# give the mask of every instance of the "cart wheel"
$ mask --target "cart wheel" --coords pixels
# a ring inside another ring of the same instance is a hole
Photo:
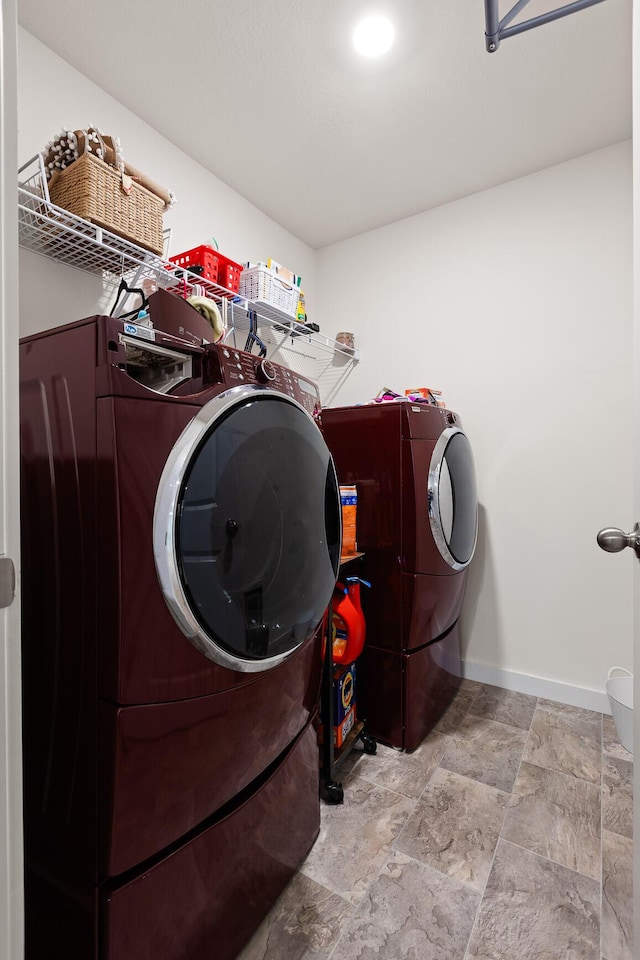
[[[344,792],[341,784],[334,782],[330,782],[325,785],[326,802],[330,804],[337,805],[342,804],[344,799]]]
[[[377,742],[373,737],[365,734],[362,738],[363,746],[365,754],[371,755],[375,755],[377,751]]]

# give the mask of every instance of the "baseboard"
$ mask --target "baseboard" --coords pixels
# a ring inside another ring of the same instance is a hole
[[[467,660],[462,663],[463,674],[465,678],[507,689],[610,715],[611,711],[605,690],[595,690],[544,678],[529,675]]]

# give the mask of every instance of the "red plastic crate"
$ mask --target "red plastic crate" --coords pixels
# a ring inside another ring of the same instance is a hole
[[[216,249],[208,245],[202,245],[169,258],[171,262],[199,274],[204,279],[220,285],[233,292],[238,292],[242,265],[235,262],[223,255]],[[201,272],[195,268],[201,268]]]
[[[169,258],[171,262],[190,270],[196,267],[202,268],[201,276],[205,279],[209,280],[214,283],[218,283],[219,261],[219,256],[218,251],[207,245],[202,245],[190,250]]]
[[[243,267],[228,258],[219,256],[219,265],[218,282],[224,287],[236,293],[239,291],[240,279]]]

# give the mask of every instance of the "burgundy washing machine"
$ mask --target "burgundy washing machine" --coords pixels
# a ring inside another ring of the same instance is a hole
[[[20,344],[22,505],[24,765],[27,960],[58,955],[76,960],[233,960],[308,852],[319,830],[319,773],[315,723],[321,672],[321,623],[335,583],[340,553],[340,506],[334,464],[312,415],[320,407],[316,388],[288,370],[244,352],[203,342],[202,317],[182,301],[165,294],[151,309],[152,328],[99,315],[27,338]]]
[[[445,710],[461,683],[458,623],[465,587],[467,568],[474,554],[477,532],[477,496],[472,451],[457,414],[442,407],[399,401],[323,410],[322,431],[333,455],[340,483],[357,485],[357,537],[359,550],[364,551],[363,576],[373,584],[363,597],[368,637],[359,665],[359,704],[371,735],[383,742],[409,751],[417,747]]]

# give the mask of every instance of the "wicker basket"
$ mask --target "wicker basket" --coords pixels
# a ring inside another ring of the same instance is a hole
[[[160,255],[163,251],[163,234],[162,215],[164,208],[163,200],[135,182],[128,196],[123,190],[121,174],[117,169],[107,164],[92,154],[84,154],[66,168],[53,174],[49,186],[51,202],[79,217],[108,230]]]

